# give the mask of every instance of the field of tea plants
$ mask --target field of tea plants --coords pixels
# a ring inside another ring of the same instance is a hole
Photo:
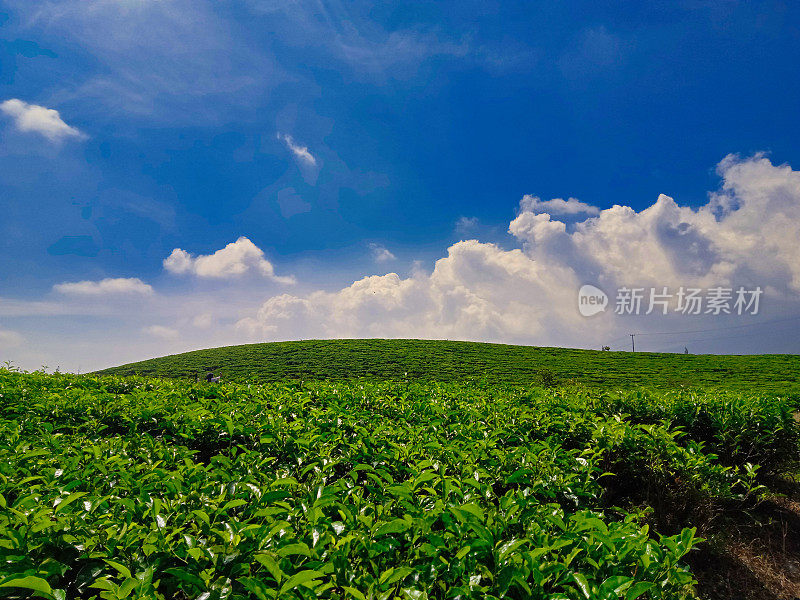
[[[610,389],[642,385],[666,388],[683,387],[716,387],[728,390],[757,391],[800,394],[800,355],[705,355],[584,350],[438,340],[355,339],[351,340],[310,340],[253,344],[205,349],[108,368],[99,373],[114,375],[137,375],[193,379],[211,368],[226,380],[266,382],[291,379],[308,380],[355,378],[383,381],[388,380],[463,381],[466,377],[472,380],[515,385],[548,382],[566,383],[571,382]]]
[[[798,434],[794,400],[768,395],[715,392],[639,390],[620,392],[447,382],[279,382],[264,384],[196,384],[186,381],[15,372],[0,369],[0,597],[217,599],[332,598],[423,600],[427,598],[644,599],[693,597],[695,576],[687,565],[701,540],[693,526],[693,507],[745,505],[767,492],[764,484],[798,458]]]

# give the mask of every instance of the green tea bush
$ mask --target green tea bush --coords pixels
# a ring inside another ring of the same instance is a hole
[[[699,494],[731,496],[745,492],[746,466],[721,464],[687,431],[675,427],[657,401],[651,415],[633,403],[585,392],[449,383],[277,383],[266,385],[201,385],[169,381],[15,373],[0,369],[0,597],[116,598],[503,598],[582,599],[689,598],[694,580],[682,561],[698,541],[692,528],[662,537],[649,531],[642,510],[610,508],[607,481],[616,477],[668,486],[680,478]],[[765,441],[772,411],[763,410],[749,425]],[[738,423],[718,416],[719,445],[739,439],[724,429]]]
[[[779,470],[797,460],[797,449],[800,442],[800,424],[793,417],[798,407],[794,401],[770,395],[726,392],[704,393],[689,391],[654,392],[647,390],[638,390],[631,392],[605,395],[607,406],[628,416],[631,421],[646,423],[666,422],[669,427],[680,429],[693,439],[704,444],[707,450],[716,454],[727,464],[756,463],[769,470]]]

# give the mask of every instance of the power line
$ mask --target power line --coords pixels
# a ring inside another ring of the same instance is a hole
[[[774,324],[783,322],[800,320],[800,316],[793,316],[784,318],[752,323],[713,328],[688,330],[657,332],[639,332],[631,333],[617,337],[609,341],[610,345],[629,337],[631,338],[632,349],[635,353],[635,345],[634,336],[680,335],[698,333],[719,332],[754,327],[765,327]],[[721,337],[717,336],[690,340],[692,342],[700,342],[721,339],[725,339],[750,336],[760,334],[760,332],[754,332],[752,333]]]
[[[721,331],[745,328],[750,327],[765,326],[776,323],[798,320],[800,316],[794,316],[781,319],[776,319],[771,321],[752,323],[741,325],[703,329],[677,331],[659,332],[636,332],[635,335],[673,335],[695,333],[701,333]]]
[[[706,337],[697,339],[692,339],[688,340],[688,343],[699,343],[703,342],[720,340],[731,339],[743,338],[757,336],[762,334],[759,332],[752,332],[748,333],[743,333],[731,335]]]

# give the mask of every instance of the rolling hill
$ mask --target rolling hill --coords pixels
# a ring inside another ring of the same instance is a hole
[[[573,383],[604,387],[655,386],[723,387],[727,389],[785,394],[800,392],[800,355],[692,355],[657,353],[605,352],[589,350],[450,341],[385,339],[359,339],[355,340],[316,340],[251,344],[205,349],[141,361],[101,370],[98,374],[135,375],[192,379],[210,369],[227,380],[268,382],[281,379],[338,380],[358,378],[404,380],[449,381],[462,379],[481,380],[494,384]]]

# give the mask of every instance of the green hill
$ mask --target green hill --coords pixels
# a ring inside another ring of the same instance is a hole
[[[210,369],[228,380],[274,381],[279,379],[338,380],[354,378],[443,381],[466,379],[485,380],[490,383],[528,384],[545,382],[568,383],[572,382],[605,387],[624,387],[640,385],[671,387],[677,386],[714,387],[785,394],[800,392],[800,355],[693,355],[658,353],[606,352],[601,351],[450,341],[361,339],[357,340],[317,340],[252,344],[208,349],[151,359],[102,370],[100,374],[139,375],[192,379]]]

